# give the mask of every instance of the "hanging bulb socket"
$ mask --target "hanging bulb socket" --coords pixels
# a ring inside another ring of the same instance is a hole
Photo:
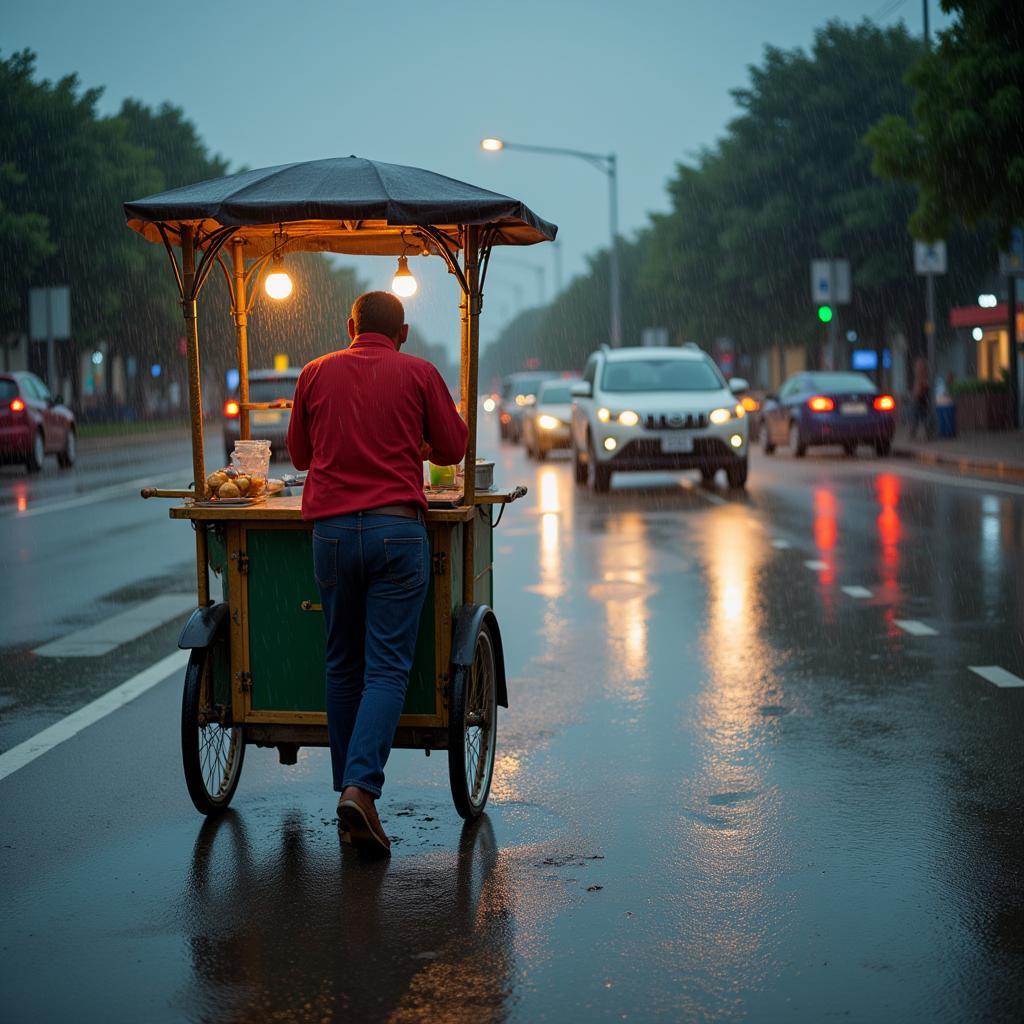
[[[392,290],[395,295],[404,298],[410,297],[416,293],[418,287],[418,283],[408,267],[408,258],[404,254],[398,258],[398,266],[392,282]]]

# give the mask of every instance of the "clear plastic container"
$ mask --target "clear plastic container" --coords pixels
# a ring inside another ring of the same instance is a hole
[[[249,477],[251,482],[248,494],[252,497],[262,494],[265,490],[268,476],[271,453],[271,442],[267,440],[237,440],[231,456],[231,463],[239,472]]]

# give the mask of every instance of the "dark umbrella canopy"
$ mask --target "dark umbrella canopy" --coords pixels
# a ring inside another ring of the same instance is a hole
[[[479,225],[493,230],[493,244],[527,245],[554,239],[558,228],[540,218],[520,201],[430,171],[349,156],[244,171],[225,177],[180,188],[124,204],[129,226],[155,242],[161,238],[156,225],[161,223],[175,235],[183,225],[193,225],[204,235],[221,227],[240,227],[250,255],[270,249],[276,232],[287,233],[289,249],[399,255],[417,250],[417,227],[437,227],[456,245],[460,225]]]

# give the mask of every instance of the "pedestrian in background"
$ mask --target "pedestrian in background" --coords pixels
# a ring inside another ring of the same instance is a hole
[[[931,399],[930,370],[927,359],[923,356],[918,356],[914,364],[913,378],[911,394],[912,404],[912,411],[910,429],[910,438],[915,439],[918,428],[923,423],[925,430],[925,436],[930,440],[933,434],[930,411]]]

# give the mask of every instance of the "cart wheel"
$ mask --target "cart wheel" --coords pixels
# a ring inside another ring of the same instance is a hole
[[[482,813],[487,801],[492,778],[495,753],[497,717],[497,671],[494,645],[488,625],[482,623],[476,638],[472,664],[468,666],[455,666],[452,675],[448,752],[450,783],[454,803],[459,815],[468,820],[475,819]]]
[[[216,814],[227,808],[237,787],[244,757],[245,746],[243,727],[224,727],[212,718],[212,704],[211,657],[208,649],[194,649],[191,654],[186,672],[183,695],[181,724],[183,768],[188,792],[197,810],[206,815]]]

